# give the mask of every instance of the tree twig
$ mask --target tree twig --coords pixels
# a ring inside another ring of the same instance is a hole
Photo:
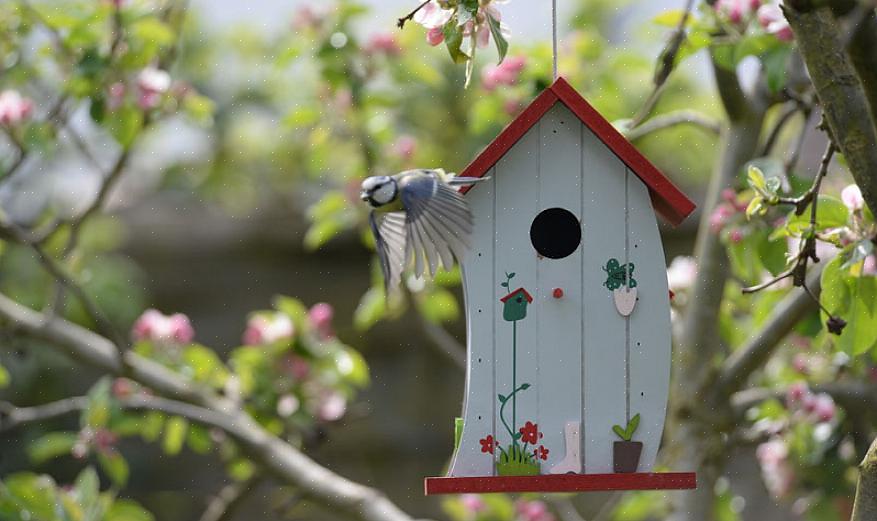
[[[397,22],[397,28],[403,29],[407,21],[412,20],[416,14],[428,4],[429,4],[431,0],[424,0],[419,6],[409,13],[403,17],[399,18]]]
[[[801,319],[817,309],[811,297],[802,289],[797,289],[785,296],[773,309],[761,329],[749,342],[732,353],[723,363],[717,381],[717,386],[725,395],[729,395],[742,387],[751,374],[768,360],[782,340]],[[818,266],[808,278],[807,285],[818,294],[821,288],[820,279],[822,268]]]
[[[663,114],[656,116],[625,132],[625,136],[631,141],[635,141],[651,133],[680,125],[688,124],[698,127],[711,134],[715,135],[719,135],[721,131],[721,123],[715,119],[693,110],[680,110]]]
[[[199,521],[224,521],[232,517],[240,504],[248,497],[251,492],[261,484],[263,479],[260,475],[255,475],[243,481],[230,483],[222,488],[210,501],[207,507],[199,519]]]
[[[653,79],[653,88],[648,97],[630,123],[630,128],[634,129],[643,123],[651,113],[660,98],[662,90],[675,67],[678,54],[687,37],[686,27],[694,5],[694,0],[686,0],[682,15],[667,44],[661,52]]]

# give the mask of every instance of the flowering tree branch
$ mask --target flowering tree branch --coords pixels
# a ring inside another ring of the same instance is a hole
[[[288,443],[267,431],[247,414],[236,407],[232,402],[186,380],[162,366],[130,351],[121,353],[110,340],[65,320],[31,310],[0,294],[0,318],[22,332],[47,341],[79,360],[112,374],[125,376],[165,397],[133,396],[123,401],[125,407],[144,410],[156,410],[187,418],[191,421],[221,429],[234,439],[254,461],[284,482],[299,488],[305,496],[319,503],[341,509],[365,521],[410,521],[410,517],[378,491],[346,479],[321,466]],[[55,406],[51,411],[65,414],[81,403],[74,399]],[[46,416],[45,410],[30,409],[21,414]]]

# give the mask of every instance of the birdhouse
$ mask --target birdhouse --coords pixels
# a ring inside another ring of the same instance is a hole
[[[665,421],[671,362],[670,311],[664,252],[658,230],[656,214],[675,226],[694,210],[694,204],[666,178],[565,81],[560,78],[536,98],[460,175],[490,179],[463,189],[474,218],[473,248],[462,262],[468,329],[466,390],[456,447],[447,476],[426,479],[426,494],[695,488],[695,474],[684,472],[652,473]]]
[[[533,300],[529,293],[524,288],[519,288],[501,299],[503,306],[503,320],[511,322],[526,318],[527,308]]]

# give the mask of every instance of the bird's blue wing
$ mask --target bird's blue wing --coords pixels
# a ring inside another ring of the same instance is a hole
[[[406,226],[406,259],[414,261],[416,276],[421,276],[426,265],[433,276],[436,272],[439,261],[447,271],[452,268],[455,259],[460,260],[470,246],[473,227],[472,215],[463,196],[432,173],[421,173],[404,178],[400,185],[400,192],[403,205],[407,213]]]
[[[376,249],[379,259],[385,283],[385,293],[388,298],[401,282],[401,276],[406,266],[406,248],[407,236],[405,212],[390,212],[384,213],[372,211],[369,217],[369,223],[376,242]]]

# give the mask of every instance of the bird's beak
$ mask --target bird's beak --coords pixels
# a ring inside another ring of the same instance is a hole
[[[368,192],[364,191],[363,190],[360,194],[360,197],[362,201],[368,201],[370,197]]]

